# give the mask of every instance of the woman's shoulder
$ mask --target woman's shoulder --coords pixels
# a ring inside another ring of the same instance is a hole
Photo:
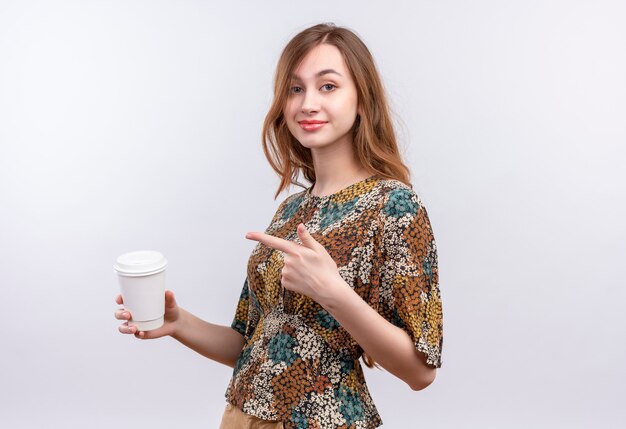
[[[380,179],[378,184],[380,189],[380,195],[384,197],[385,199],[402,197],[419,199],[419,196],[411,185],[396,179]]]
[[[283,210],[286,207],[291,206],[289,205],[299,204],[304,198],[306,194],[307,190],[308,189],[304,189],[304,190],[291,194],[284,198],[281,202],[278,207],[279,210]]]
[[[272,220],[271,225],[275,225],[275,224],[288,219],[297,211],[304,198],[306,193],[306,189],[302,190],[302,191],[289,195],[282,200],[279,204]]]
[[[412,186],[405,183],[399,180],[395,179],[383,178],[385,179],[379,179],[379,185],[385,192],[389,192],[398,189],[403,189],[413,191]]]
[[[381,179],[379,185],[381,190],[380,194],[382,199],[381,210],[381,215],[390,216],[396,218],[408,213],[415,214],[419,208],[423,207],[422,200],[412,186],[396,179]]]

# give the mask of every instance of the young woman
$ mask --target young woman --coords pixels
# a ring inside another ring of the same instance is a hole
[[[227,404],[220,428],[374,428],[383,424],[367,389],[359,357],[370,367],[379,365],[404,381],[415,391],[431,385],[441,364],[442,334],[442,309],[439,289],[436,245],[425,207],[410,185],[409,172],[400,157],[382,84],[370,53],[361,40],[350,30],[322,23],[302,31],[287,44],[276,68],[274,100],[263,126],[263,148],[270,164],[281,178],[276,197],[302,174],[313,185],[284,199],[265,232],[249,232],[245,237],[258,242],[249,260],[246,277],[231,326],[219,326],[203,321],[178,306],[171,291],[166,292],[165,325],[155,331],[139,332],[125,321],[118,330],[144,340],[169,335],[206,357],[234,368],[226,394]],[[128,321],[131,315],[124,309],[117,310],[115,318]]]

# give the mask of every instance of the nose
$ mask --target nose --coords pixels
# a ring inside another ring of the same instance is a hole
[[[314,90],[307,90],[304,95],[302,99],[301,111],[305,114],[309,114],[313,113],[318,112],[320,108],[319,105],[319,100],[318,96]]]

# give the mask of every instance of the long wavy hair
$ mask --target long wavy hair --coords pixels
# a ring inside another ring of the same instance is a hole
[[[282,52],[275,71],[273,101],[265,118],[262,134],[263,151],[271,166],[281,178],[275,197],[292,184],[304,187],[298,180],[300,173],[313,185],[316,180],[311,151],[299,143],[289,130],[283,113],[289,94],[291,74],[300,64],[309,51],[321,44],[333,45],[340,51],[356,86],[358,108],[362,115],[357,115],[352,131],[354,148],[358,162],[373,175],[383,178],[396,179],[410,186],[410,173],[408,167],[402,161],[395,134],[385,91],[373,58],[369,50],[359,37],[349,29],[336,26],[331,23],[322,23],[303,30],[291,39]]]
[[[310,150],[299,143],[289,130],[283,113],[289,94],[291,74],[300,64],[309,51],[321,44],[333,45],[340,51],[356,86],[358,109],[363,115],[357,115],[352,131],[354,148],[357,161],[373,175],[382,178],[396,179],[410,186],[410,173],[408,167],[402,161],[393,126],[385,91],[373,58],[367,47],[357,35],[349,29],[336,26],[331,23],[322,23],[303,30],[290,40],[281,54],[275,73],[273,101],[265,119],[262,134],[263,151],[271,166],[281,178],[275,197],[291,184],[306,187],[297,181],[300,173],[312,184],[317,180]],[[364,363],[371,368],[379,365],[365,353],[361,356]]]

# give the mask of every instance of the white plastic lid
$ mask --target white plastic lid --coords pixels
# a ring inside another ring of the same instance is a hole
[[[158,273],[166,269],[167,261],[162,253],[155,251],[135,251],[123,254],[117,258],[114,268],[120,275],[127,276],[144,276]]]

